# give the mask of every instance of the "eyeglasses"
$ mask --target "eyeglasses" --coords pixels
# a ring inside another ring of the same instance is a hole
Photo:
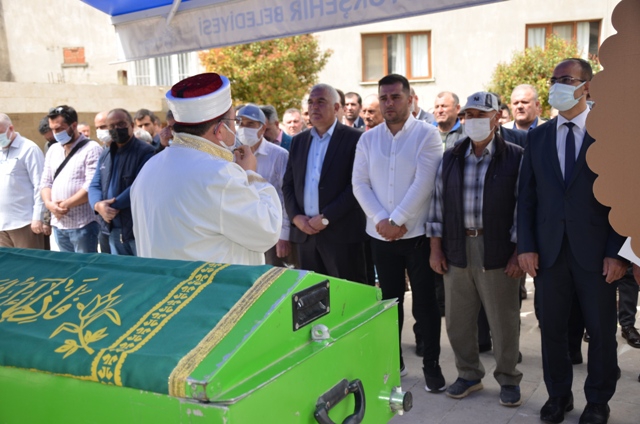
[[[221,121],[228,121],[233,122],[236,126],[241,124],[241,119],[239,118],[232,119],[228,118],[222,118]]]
[[[566,85],[571,85],[575,82],[577,81],[582,82],[580,83],[587,81],[568,76],[563,76],[559,77],[552,77],[547,81],[547,85],[550,86],[554,85],[554,84],[558,83]]]

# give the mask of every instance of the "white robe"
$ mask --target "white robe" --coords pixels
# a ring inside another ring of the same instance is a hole
[[[142,257],[206,261],[210,262],[255,265],[264,264],[264,252],[276,244],[280,234],[282,222],[282,213],[281,203],[274,187],[254,172],[246,171],[231,161],[232,155],[227,151],[202,138],[178,132],[171,147],[156,155],[145,164],[131,188],[131,207],[133,218],[133,227],[138,255]]]

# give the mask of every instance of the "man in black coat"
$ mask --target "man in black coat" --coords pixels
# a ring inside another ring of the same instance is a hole
[[[562,422],[565,413],[573,409],[572,380],[572,367],[568,352],[568,323],[573,297],[577,296],[586,328],[591,338],[589,346],[588,376],[585,382],[584,391],[588,403],[580,419],[580,423],[607,423],[609,415],[608,402],[615,392],[617,371],[616,338],[616,287],[612,283],[622,277],[627,265],[617,254],[624,240],[614,231],[608,221],[609,208],[600,204],[593,195],[593,184],[596,176],[586,164],[586,150],[595,141],[586,131],[585,124],[589,109],[586,102],[592,73],[589,63],[581,59],[566,59],[557,65],[550,80],[550,104],[559,110],[558,117],[530,131],[520,174],[518,210],[518,250],[520,266],[535,279],[536,299],[540,314],[544,379],[550,397],[541,410],[541,421],[556,423]]]
[[[312,88],[308,98],[309,114],[313,127],[297,135],[293,139],[282,188],[285,199],[285,208],[292,223],[290,238],[298,247],[300,267],[306,269],[336,277],[364,283],[366,279],[363,242],[366,238],[365,227],[365,216],[353,194],[351,179],[356,146],[362,132],[339,123],[336,115],[341,106],[335,88],[325,84],[318,84]]]

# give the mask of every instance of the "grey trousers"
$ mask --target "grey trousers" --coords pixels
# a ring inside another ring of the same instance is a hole
[[[516,369],[518,359],[520,326],[519,313],[519,302],[520,290],[519,279],[512,279],[505,274],[504,269],[483,270],[484,246],[483,237],[466,237],[467,268],[461,268],[449,265],[448,272],[444,274],[446,322],[447,332],[454,355],[459,377],[468,380],[481,380],[486,372],[479,358],[477,320],[481,304],[485,309],[493,340],[493,348],[496,365],[494,376],[500,385],[519,385],[523,374]]]

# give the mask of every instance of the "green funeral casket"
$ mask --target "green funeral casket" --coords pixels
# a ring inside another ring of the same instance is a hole
[[[411,407],[411,394],[401,391],[399,374],[397,304],[392,300],[382,301],[379,289],[310,272],[265,266],[249,266],[149,259],[97,254],[79,254],[0,248],[0,423],[67,423],[155,423],[384,423]]]

